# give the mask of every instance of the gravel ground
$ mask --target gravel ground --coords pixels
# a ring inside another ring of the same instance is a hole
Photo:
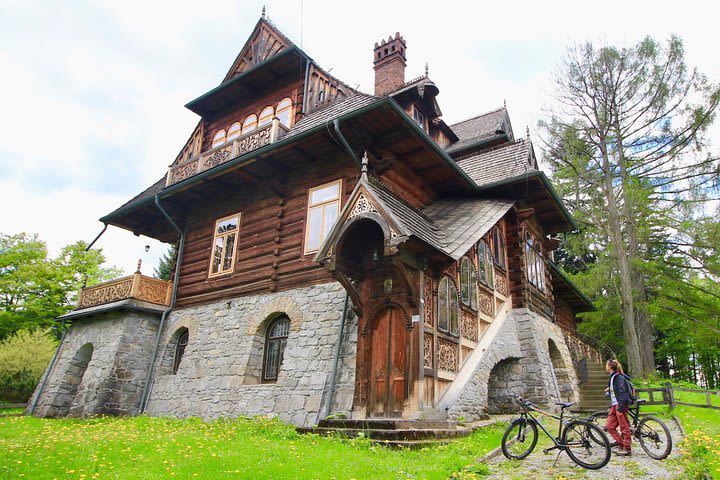
[[[679,454],[678,445],[681,439],[681,433],[674,421],[667,419],[666,423],[673,438],[673,450],[668,458],[662,461],[655,460],[646,455],[637,441],[633,441],[633,452],[631,456],[625,457],[612,456],[610,462],[600,470],[588,470],[577,465],[563,452],[559,456],[557,452],[544,455],[542,449],[553,445],[549,438],[540,430],[540,440],[532,453],[522,461],[507,460],[502,453],[487,461],[491,474],[484,478],[502,480],[585,479],[684,479],[682,470],[674,460]],[[544,425],[552,432],[551,423],[542,419]],[[556,422],[553,429],[557,430]]]

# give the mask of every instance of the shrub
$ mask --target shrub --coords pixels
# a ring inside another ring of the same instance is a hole
[[[0,401],[19,402],[27,401],[48,365],[57,345],[56,341],[44,331],[38,329],[33,331],[21,330],[0,342]]]

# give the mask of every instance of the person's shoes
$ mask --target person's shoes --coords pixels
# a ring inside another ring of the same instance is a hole
[[[631,455],[631,451],[623,448],[619,446],[617,446],[613,448],[612,452],[617,456],[629,456]]]
[[[618,446],[618,442],[616,441],[614,441],[609,444],[609,445],[611,448],[616,447]]]

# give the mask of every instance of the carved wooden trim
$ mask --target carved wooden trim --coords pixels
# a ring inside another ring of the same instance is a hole
[[[437,359],[438,369],[453,372],[458,372],[458,347],[455,343],[439,338],[437,339]]]
[[[425,332],[424,337],[424,367],[433,369],[433,356],[434,358],[433,351],[433,335]]]
[[[82,288],[78,298],[77,309],[87,308],[132,298],[160,305],[169,305],[171,294],[172,284],[166,281],[144,276],[139,274],[129,276],[89,287]]]
[[[476,314],[463,310],[461,312],[461,327],[462,337],[474,342],[478,342],[478,330]]]
[[[506,297],[508,296],[509,292],[508,282],[507,277],[505,273],[504,274],[500,269],[496,270],[497,274],[495,276],[495,287],[497,292]]]
[[[488,292],[482,288],[478,288],[478,307],[479,311],[489,316],[494,318],[495,314],[494,303],[494,295]]]

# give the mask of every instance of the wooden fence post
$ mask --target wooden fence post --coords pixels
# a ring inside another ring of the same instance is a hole
[[[672,383],[666,381],[665,387],[663,391],[663,401],[669,405],[670,410],[673,410],[675,408],[674,395]]]

